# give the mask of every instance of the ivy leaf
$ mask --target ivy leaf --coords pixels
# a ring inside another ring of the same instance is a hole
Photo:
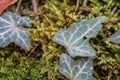
[[[110,41],[115,43],[120,44],[120,30],[116,32],[110,36]]]
[[[94,39],[102,27],[101,23],[104,22],[106,17],[104,16],[100,16],[102,17],[99,17],[89,20],[76,23],[72,25],[73,26],[65,30],[61,30],[57,32],[55,36],[53,37],[53,41],[54,41],[66,47],[67,50],[71,57],[72,55],[72,57],[79,56],[95,56],[95,52],[93,48],[91,47],[89,43],[89,39],[93,37]],[[86,39],[83,38],[86,37]]]
[[[66,54],[62,54],[60,57],[60,63],[59,72],[61,73],[70,80],[93,80],[94,78],[92,74],[93,70],[93,59],[91,58],[82,58],[76,61],[74,61],[71,57]]]
[[[8,45],[12,42],[16,43],[18,45],[24,49],[29,50],[30,48],[30,42],[29,35],[30,35],[28,30],[24,28],[20,27],[23,26],[29,26],[29,27],[31,26],[30,19],[31,18],[24,16],[26,17],[21,17],[18,13],[14,12],[13,13],[11,12],[5,12],[0,18],[0,47],[4,47]]]

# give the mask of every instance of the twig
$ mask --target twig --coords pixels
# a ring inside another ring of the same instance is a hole
[[[42,42],[39,41],[38,43],[31,51],[27,56],[28,57],[31,55],[40,44]]]
[[[77,14],[79,7],[80,0],[77,0],[76,2],[75,13],[76,14]]]
[[[18,12],[21,5],[22,0],[19,0],[17,5],[16,12]]]
[[[32,0],[33,9],[34,13],[37,13],[37,5],[36,0]]]

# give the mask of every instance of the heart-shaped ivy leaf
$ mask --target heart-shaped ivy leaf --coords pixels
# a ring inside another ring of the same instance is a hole
[[[72,25],[73,26],[65,30],[61,30],[57,32],[55,36],[53,37],[53,41],[54,41],[66,47],[67,50],[71,57],[72,55],[72,57],[79,56],[95,56],[95,52],[93,48],[91,47],[89,43],[89,39],[93,37],[97,37],[96,36],[100,30],[102,26],[101,23],[104,22],[106,17],[104,16],[100,16],[102,17],[99,17],[89,20],[76,23]],[[86,38],[86,39],[83,38],[87,37]]]
[[[62,54],[60,57],[60,65],[59,69],[60,73],[61,73],[70,80],[93,80],[94,79],[92,74],[93,70],[93,59],[91,58],[82,58],[76,61],[74,61],[71,57],[66,54]]]
[[[110,36],[110,41],[115,43],[120,44],[120,30],[116,32]]]
[[[8,45],[12,42],[14,42],[18,45],[24,49],[29,50],[30,48],[30,42],[29,35],[30,35],[28,30],[25,30],[27,29],[20,27],[23,26],[29,26],[29,27],[31,26],[30,19],[31,18],[24,16],[26,17],[21,17],[18,13],[14,12],[5,12],[0,18],[0,47],[4,47]]]

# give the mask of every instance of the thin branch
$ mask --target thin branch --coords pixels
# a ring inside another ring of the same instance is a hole
[[[22,0],[19,0],[17,5],[16,12],[18,12],[21,5]]]
[[[38,43],[31,51],[27,56],[28,58],[35,50],[41,43],[40,40]]]
[[[77,0],[76,2],[75,13],[76,15],[78,12],[80,0]]]
[[[34,13],[37,13],[37,5],[36,0],[32,0],[33,9]]]

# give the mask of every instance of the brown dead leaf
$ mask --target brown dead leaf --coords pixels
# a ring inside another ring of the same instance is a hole
[[[6,8],[11,5],[17,2],[17,0],[0,0],[0,16]]]

